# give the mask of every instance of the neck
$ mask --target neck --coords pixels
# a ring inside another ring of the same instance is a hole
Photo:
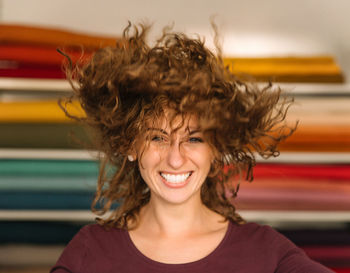
[[[179,204],[161,203],[156,200],[151,198],[150,202],[140,210],[140,225],[143,229],[158,233],[161,236],[168,237],[187,236],[195,233],[197,234],[203,231],[209,222],[215,219],[217,221],[222,220],[223,218],[207,208],[200,200],[191,200],[190,202]]]

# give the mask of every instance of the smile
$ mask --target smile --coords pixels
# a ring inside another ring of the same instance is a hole
[[[188,177],[193,173],[191,172],[180,174],[174,174],[164,173],[160,172],[160,174],[167,182],[176,184],[178,183],[182,183],[186,181]]]

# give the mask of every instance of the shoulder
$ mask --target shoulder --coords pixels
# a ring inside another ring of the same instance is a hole
[[[307,256],[303,250],[299,248],[287,238],[269,226],[265,225],[261,225],[254,223],[239,225],[231,223],[231,227],[229,244],[231,249],[239,249],[238,255],[241,255],[242,260],[254,261],[254,262],[279,273],[290,272],[296,272],[300,273],[305,272],[311,273],[316,272],[322,273],[331,271],[319,264],[313,261]]]
[[[241,245],[245,249],[251,252],[265,252],[269,254],[269,257],[274,259],[277,261],[281,259],[285,254],[295,251],[300,253],[301,255],[305,255],[303,251],[287,238],[271,227],[266,225],[261,225],[254,223],[250,223],[239,225],[231,223],[231,242],[237,245]]]
[[[262,242],[267,242],[271,243],[272,239],[274,242],[275,240],[286,239],[285,237],[269,226],[265,225],[261,225],[254,223],[249,223],[241,225],[235,224],[236,223],[231,223],[231,232],[233,233],[236,240],[243,240],[246,242],[255,242],[253,243]]]
[[[124,255],[123,246],[123,236],[125,236],[127,232],[125,230],[114,228],[107,229],[97,224],[91,224],[83,227],[73,238],[66,247],[51,272],[57,272],[54,270],[65,269],[61,272],[98,272],[97,266],[103,266],[104,269],[110,265],[110,256],[112,252],[116,257],[120,257]]]
[[[127,231],[123,229],[115,228],[107,228],[103,226],[96,224],[91,224],[83,227],[76,235],[72,240],[71,243],[75,241],[79,241],[79,242],[84,244],[86,248],[93,249],[95,253],[100,250],[101,252],[111,250],[108,248],[116,248],[121,245],[121,243],[125,241],[124,239],[127,235]],[[118,249],[113,249],[114,252]]]
[[[108,237],[111,236],[122,236],[127,231],[122,229],[116,228],[109,228],[96,224],[90,224],[81,228],[79,232],[76,234],[87,238],[102,238],[106,236]]]

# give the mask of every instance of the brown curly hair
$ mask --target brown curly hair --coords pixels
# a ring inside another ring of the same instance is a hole
[[[169,28],[165,28],[162,35],[151,48],[145,41],[149,27],[141,24],[134,26],[130,24],[123,32],[124,43],[98,50],[87,63],[73,67],[67,66],[67,74],[77,98],[86,114],[84,118],[73,117],[87,124],[97,132],[98,148],[103,154],[96,194],[92,207],[93,211],[100,215],[111,213],[104,219],[98,217],[98,223],[111,227],[133,228],[128,223],[137,223],[138,211],[150,200],[150,192],[140,174],[137,162],[128,162],[127,156],[137,137],[146,131],[146,121],[163,117],[165,109],[171,109],[175,116],[185,117],[192,114],[199,118],[199,126],[215,155],[210,174],[201,188],[202,202],[210,209],[237,223],[244,223],[231,201],[236,196],[239,186],[239,179],[244,173],[246,180],[253,181],[252,168],[255,164],[255,152],[265,158],[278,155],[277,144],[291,134],[295,129],[287,126],[284,121],[291,101],[285,97],[280,96],[281,90],[268,84],[263,88],[239,81],[223,63],[219,45],[215,54],[206,47],[200,38],[191,38],[182,33],[172,32]],[[232,177],[237,177],[236,182],[232,184]],[[114,204],[119,204],[115,209]]]

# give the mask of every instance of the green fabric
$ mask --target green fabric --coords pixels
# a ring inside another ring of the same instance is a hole
[[[76,124],[32,123],[0,123],[0,147],[5,148],[60,148],[64,149],[89,148],[93,148],[83,127]]]
[[[8,190],[43,191],[47,190],[54,191],[94,191],[98,179],[99,165],[97,161],[87,160],[20,160],[12,159],[10,160],[0,160],[0,190]]]
[[[15,176],[24,176],[33,175],[38,176],[45,175],[43,176],[52,175],[77,176],[97,176],[99,168],[97,161],[87,160],[27,160],[7,159],[5,160],[0,160],[0,175],[2,176],[6,175]]]
[[[0,175],[0,192],[3,191],[42,191],[65,192],[94,192],[96,188],[97,179],[97,175],[89,177],[75,177],[61,176],[57,177],[49,176],[34,177],[36,176],[22,177],[4,176]]]

